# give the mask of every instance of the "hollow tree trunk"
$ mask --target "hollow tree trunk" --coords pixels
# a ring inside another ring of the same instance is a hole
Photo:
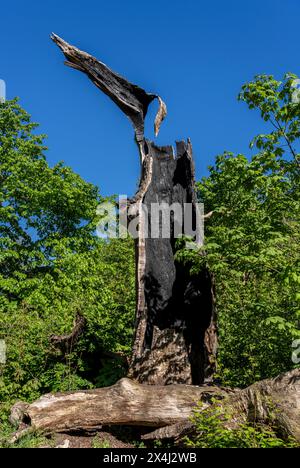
[[[175,232],[177,220],[172,218],[170,236],[153,238],[152,225],[153,218],[151,208],[152,204],[178,204],[182,211],[182,222],[186,204],[190,204],[192,216],[192,231],[198,232],[197,210],[194,180],[194,168],[191,143],[177,142],[177,153],[175,158],[172,146],[158,147],[144,138],[144,121],[149,104],[157,98],[159,102],[159,108],[155,122],[155,133],[158,133],[161,123],[166,115],[166,106],[159,96],[147,93],[112,71],[100,61],[53,35],[52,39],[60,47],[67,59],[66,64],[86,74],[98,88],[110,97],[129,118],[133,124],[141,159],[142,173],[139,190],[131,201],[128,212],[130,218],[133,212],[138,221],[138,237],[136,241],[136,286],[137,298],[135,335],[129,372],[129,376],[143,383],[164,385],[174,383],[200,384],[213,373],[217,339],[214,313],[212,277],[205,267],[198,275],[190,276],[190,265],[182,265],[175,261],[176,243]]]
[[[177,153],[174,157],[172,146],[160,148],[146,140],[144,164],[148,169],[143,172],[141,186],[143,190],[139,192],[133,202],[143,204],[145,212],[139,211],[140,225],[147,228],[140,230],[136,244],[137,268],[137,299],[136,330],[129,376],[141,382],[153,384],[188,383],[201,384],[204,380],[208,365],[209,354],[206,345],[209,336],[206,332],[212,322],[213,312],[213,304],[212,281],[209,272],[205,269],[195,277],[189,274],[190,265],[183,265],[175,261],[176,246],[175,229],[183,225],[184,210],[190,207],[193,222],[190,228],[197,232],[196,203],[194,180],[194,168],[191,143],[177,142]],[[182,218],[170,219],[169,213],[160,220],[159,231],[162,236],[162,223],[170,221],[170,236],[154,238],[152,208],[155,203],[160,206],[181,207]]]

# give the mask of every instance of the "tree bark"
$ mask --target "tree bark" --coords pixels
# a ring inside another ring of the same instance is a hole
[[[142,437],[146,440],[170,438],[180,440],[183,435],[190,434],[195,430],[190,418],[198,402],[203,401],[199,411],[203,411],[215,404],[221,405],[230,410],[232,417],[231,422],[224,421],[224,425],[228,425],[232,429],[239,424],[247,422],[271,425],[284,438],[292,437],[300,443],[300,368],[274,378],[258,382],[243,390],[221,388],[208,385],[198,386],[181,385],[157,386],[151,386],[137,383],[128,379],[122,379],[113,386],[94,390],[78,391],[59,394],[51,394],[45,395],[29,405],[21,403],[21,408],[24,415],[23,420],[30,424],[29,429],[40,430],[45,433],[94,431],[101,430],[102,426],[120,425],[146,427],[154,429]],[[20,413],[20,402],[12,409],[12,413]],[[20,435],[24,433],[24,427]]]
[[[190,264],[184,265],[176,262],[176,229],[183,225],[185,209],[189,206],[191,210],[192,223],[191,227],[197,237],[196,200],[194,176],[194,168],[191,143],[177,142],[177,154],[174,156],[172,147],[158,147],[146,140],[146,152],[144,162],[148,169],[144,172],[145,176],[142,180],[142,188],[133,202],[142,205],[145,211],[139,210],[139,223],[144,229],[140,229],[136,250],[137,266],[137,297],[136,330],[129,376],[143,383],[164,385],[173,383],[200,384],[204,382],[205,374],[209,372],[208,358],[215,352],[215,348],[209,352],[209,345],[212,341],[210,335],[214,308],[211,276],[206,269],[194,277],[190,273]],[[182,214],[179,219],[174,219],[167,213],[158,226],[162,236],[163,223],[170,223],[170,236],[156,238],[152,228],[154,217],[151,210],[155,203],[161,206],[179,206]]]
[[[243,390],[234,390],[232,394],[228,393],[224,399],[212,405],[221,405],[224,409],[224,411],[231,415],[230,421],[223,421],[225,427],[229,429],[234,429],[244,423],[265,425],[267,427],[272,427],[279,436],[286,440],[292,438],[300,444],[300,369],[296,369],[280,375],[274,379],[268,379],[257,382]],[[185,436],[193,437],[195,434],[195,425],[190,421],[184,421],[169,426],[161,427],[140,437],[145,440],[172,439],[176,442],[180,443]],[[200,409],[204,411],[209,407],[206,405],[203,405]],[[219,399],[223,395],[218,395]]]
[[[144,121],[149,105],[156,97],[160,103],[154,126],[156,135],[167,112],[165,104],[158,95],[146,93],[143,89],[131,83],[112,71],[104,64],[88,54],[69,44],[54,34],[51,39],[60,47],[67,59],[67,65],[85,73],[97,87],[110,97],[129,118],[134,127],[141,160],[141,178],[138,192],[130,202],[128,209],[129,218],[136,218],[138,226],[138,233],[136,241],[136,326],[129,371],[129,376],[143,383],[162,385],[175,383],[200,384],[213,374],[217,340],[212,277],[206,267],[197,275],[191,276],[189,264],[184,265],[176,262],[176,230],[186,217],[187,205],[191,210],[191,234],[199,244],[199,221],[194,176],[194,167],[191,143],[180,142],[176,144],[177,152],[175,157],[172,146],[159,147],[144,138]],[[153,217],[151,208],[153,203],[179,206],[182,214],[180,221],[171,214],[158,223],[159,232],[158,237],[153,235],[152,228]],[[162,235],[162,224],[170,222],[170,236]]]
[[[28,406],[25,412],[25,419],[29,419],[31,428],[35,430],[40,430],[45,433],[100,430],[103,426],[112,425],[128,425],[152,427],[163,427],[188,420],[196,403],[202,398],[207,399],[213,395],[223,393],[221,389],[216,388],[179,385],[157,386],[142,385],[124,377],[113,386],[91,390],[71,392],[60,394],[49,394],[43,396],[35,402]]]

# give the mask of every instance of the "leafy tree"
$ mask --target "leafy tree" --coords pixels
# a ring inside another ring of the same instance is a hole
[[[287,73],[282,81],[276,81],[272,75],[259,75],[255,77],[255,80],[244,85],[238,99],[247,103],[249,109],[259,109],[262,118],[267,122],[271,124],[272,131],[266,134],[261,134],[255,137],[250,144],[251,149],[255,146],[259,149],[281,156],[288,152],[296,163],[296,167],[300,165],[299,153],[297,153],[297,145],[299,148],[300,126],[300,95],[297,86],[298,78],[295,74]]]
[[[179,256],[183,261],[192,260],[194,272],[205,261],[215,276],[219,329],[219,376],[225,384],[245,386],[259,379],[276,375],[294,366],[291,359],[293,340],[300,336],[299,326],[300,314],[300,243],[299,216],[300,212],[299,189],[299,155],[296,149],[299,143],[300,115],[300,105],[293,102],[295,76],[288,74],[281,83],[270,76],[258,76],[251,82],[243,86],[239,99],[246,102],[250,109],[254,108],[259,110],[270,131],[254,138],[250,146],[258,151],[249,159],[241,154],[226,153],[217,156],[215,165],[210,168],[210,174],[198,184],[199,197],[205,204],[206,212],[213,211],[213,215],[206,222],[205,257],[182,250]]]
[[[0,411],[0,423],[12,401],[19,398],[30,400],[47,391],[68,390],[110,384],[124,372],[124,357],[130,352],[134,315],[134,258],[132,241],[128,239],[109,240],[95,236],[97,206],[104,200],[97,189],[61,163],[51,168],[45,158],[44,137],[36,134],[36,125],[14,99],[0,105],[0,339],[5,339],[7,346],[7,363],[0,366]],[[215,278],[219,329],[218,376],[223,383],[235,386],[245,386],[261,378],[273,376],[292,367],[292,341],[300,336],[300,305],[299,154],[300,110],[294,85],[296,76],[288,73],[281,82],[262,74],[243,87],[239,99],[247,103],[250,109],[258,109],[266,127],[265,133],[255,137],[250,145],[253,151],[251,157],[226,153],[218,156],[207,177],[198,183],[199,198],[213,214],[206,222],[205,257],[192,250],[179,249],[178,260],[191,263],[195,275],[206,261]],[[208,415],[208,419],[199,419],[199,433],[206,429],[205,439],[190,442],[210,446],[252,444],[253,439],[256,446],[275,446],[283,444],[273,434],[243,426],[234,433],[225,433],[219,423],[219,415]],[[86,318],[86,328],[79,341],[65,354],[51,346],[50,335],[70,333],[77,311]],[[110,359],[110,352],[120,358]]]
[[[0,400],[4,401],[18,398],[32,399],[47,391],[90,387],[96,383],[104,383],[115,378],[124,370],[119,361],[103,359],[103,350],[113,352],[128,353],[130,347],[134,309],[134,267],[132,243],[128,240],[112,240],[100,239],[94,234],[97,222],[96,209],[102,199],[97,188],[86,182],[69,168],[60,163],[51,168],[44,157],[44,137],[36,134],[36,124],[32,123],[29,115],[13,100],[0,105],[0,301],[0,339],[5,339],[7,346],[7,363],[0,366]],[[52,346],[50,340],[51,335],[69,333],[77,311],[86,318],[87,323],[85,332],[78,343],[65,356]]]

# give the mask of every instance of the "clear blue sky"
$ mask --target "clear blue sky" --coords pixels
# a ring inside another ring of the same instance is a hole
[[[99,185],[103,195],[118,193],[132,194],[135,190],[139,174],[138,154],[133,139],[133,130],[129,121],[109,99],[100,93],[84,75],[63,65],[63,55],[49,39],[51,31],[94,55],[118,72],[150,92],[159,93],[168,105],[168,116],[161,129],[157,144],[170,144],[176,140],[192,137],[198,178],[207,172],[207,166],[213,163],[215,155],[226,150],[249,153],[248,144],[253,136],[264,129],[258,115],[235,100],[241,85],[259,73],[273,74],[279,78],[288,70],[300,75],[300,42],[299,38],[300,0],[204,1],[200,0],[87,0],[83,1],[57,0],[31,1],[6,1],[1,4],[0,39],[0,78],[6,81],[8,99],[19,95],[22,105],[41,126],[41,132],[48,134],[48,159],[51,165],[62,159],[87,180]],[[153,138],[152,125],[155,108],[154,103],[146,129],[146,137]]]

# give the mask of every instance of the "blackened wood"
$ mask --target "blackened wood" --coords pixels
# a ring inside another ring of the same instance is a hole
[[[144,137],[144,120],[150,103],[156,98],[159,100],[159,109],[155,123],[155,133],[158,133],[161,121],[166,117],[166,106],[159,96],[155,94],[147,93],[140,87],[129,82],[118,74],[114,72],[103,63],[92,56],[72,46],[55,34],[52,34],[51,38],[60,48],[67,59],[65,63],[69,66],[85,73],[98,88],[99,88],[115,102],[119,107],[130,119],[134,126],[136,134],[136,139],[138,143],[142,142]]]
[[[173,383],[200,384],[205,380],[205,374],[211,372],[211,364],[207,366],[210,358],[207,344],[211,342],[206,332],[212,321],[214,308],[212,290],[212,280],[209,272],[205,269],[197,275],[190,275],[190,265],[184,265],[175,261],[176,241],[174,234],[175,225],[171,223],[171,238],[151,238],[151,207],[153,203],[172,205],[177,203],[182,209],[183,214],[186,203],[191,205],[196,228],[196,205],[194,171],[191,143],[178,142],[175,156],[172,147],[160,148],[146,140],[146,159],[149,170],[145,172],[147,183],[141,184],[145,187],[143,193],[138,192],[138,198],[147,210],[148,216],[140,223],[147,226],[148,237],[141,239],[143,233],[141,229],[137,254],[138,275],[137,280],[138,299],[137,304],[136,333],[129,376],[141,382],[153,384],[169,384]],[[140,210],[140,218],[146,216]]]
[[[170,238],[151,238],[151,204],[156,203],[179,204],[184,213],[184,204],[191,204],[195,231],[199,228],[196,221],[197,204],[194,177],[194,167],[191,143],[178,142],[175,156],[172,146],[159,147],[144,138],[144,121],[150,102],[157,96],[160,106],[155,122],[155,132],[158,132],[160,125],[166,114],[166,106],[158,95],[148,93],[124,79],[95,58],[71,45],[53,33],[52,39],[60,47],[67,59],[66,64],[86,74],[103,92],[109,96],[132,121],[141,158],[142,170],[139,188],[130,205],[130,213],[138,218],[139,229],[136,244],[136,288],[137,298],[135,335],[129,372],[129,376],[141,382],[152,384],[168,384],[175,383],[200,384],[213,373],[216,349],[216,330],[214,310],[213,281],[206,267],[196,276],[190,275],[190,266],[175,262],[176,245],[175,224],[173,223]],[[144,212],[143,207],[148,208],[148,215]],[[145,230],[149,232],[150,236],[145,235]]]

